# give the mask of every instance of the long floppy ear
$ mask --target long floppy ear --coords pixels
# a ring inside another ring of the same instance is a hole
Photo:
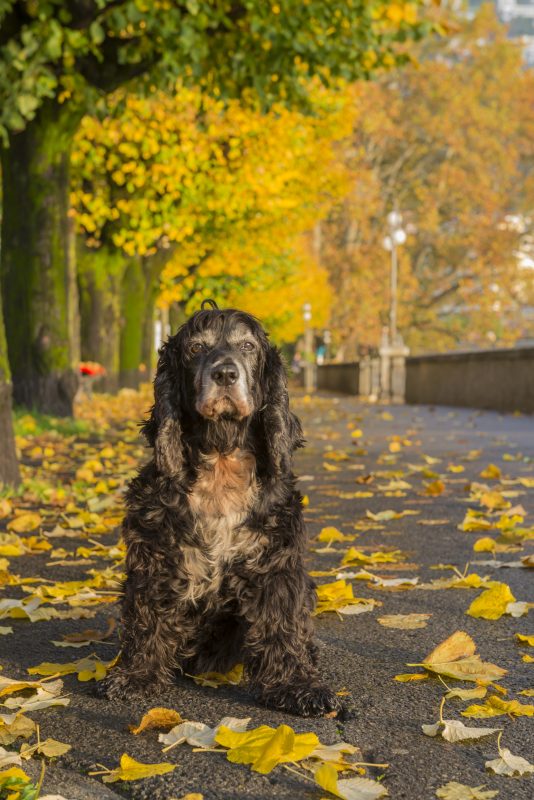
[[[180,367],[176,353],[176,349],[167,342],[160,348],[156,376],[154,382],[154,404],[152,408],[150,417],[141,428],[150,445],[154,447],[155,459],[159,471],[170,477],[176,477],[182,474],[184,466],[184,452],[182,438],[182,429],[180,423]]]
[[[299,420],[289,409],[289,400],[287,386],[287,379],[283,363],[278,348],[268,344],[263,376],[264,394],[262,410],[262,417],[268,458],[270,467],[269,471],[272,476],[279,477],[286,475],[291,471],[292,454],[295,449],[303,445],[302,428]]]

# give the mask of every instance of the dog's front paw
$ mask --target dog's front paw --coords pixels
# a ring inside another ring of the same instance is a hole
[[[159,681],[156,679],[143,679],[123,669],[117,668],[96,684],[95,691],[95,696],[110,700],[126,700],[134,696],[148,698],[156,694],[169,685],[168,682]]]
[[[332,690],[322,685],[309,686],[301,685],[285,685],[263,691],[260,697],[261,702],[272,708],[305,717],[336,716],[343,715],[345,708],[343,702]]]

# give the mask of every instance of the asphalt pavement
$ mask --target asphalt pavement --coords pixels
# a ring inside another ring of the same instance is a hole
[[[93,697],[91,683],[81,683],[72,675],[63,678],[72,703],[66,708],[45,709],[32,715],[45,735],[73,745],[71,750],[48,767],[43,790],[74,800],[102,800],[125,797],[135,800],[169,800],[197,791],[207,800],[261,800],[273,798],[318,800],[328,794],[280,766],[267,775],[256,774],[248,766],[229,763],[222,753],[200,753],[185,743],[163,756],[156,730],[134,737],[127,728],[153,706],[173,707],[185,718],[215,725],[223,716],[252,717],[251,726],[288,724],[297,732],[314,731],[325,745],[345,741],[360,747],[363,761],[390,765],[369,770],[370,777],[380,778],[392,798],[430,800],[448,780],[499,791],[498,800],[530,800],[534,795],[534,779],[495,776],[484,769],[484,762],[497,756],[496,736],[455,744],[423,735],[421,725],[436,722],[444,687],[437,678],[407,683],[394,681],[396,674],[418,671],[405,665],[420,662],[437,645],[458,630],[471,634],[482,657],[509,671],[500,682],[508,691],[507,697],[532,702],[516,693],[533,687],[534,664],[521,659],[529,648],[519,646],[514,634],[534,635],[533,614],[489,620],[470,617],[465,612],[481,589],[449,589],[401,588],[368,580],[352,580],[355,595],[381,602],[372,611],[356,615],[320,614],[316,620],[322,674],[335,691],[345,690],[354,715],[349,720],[297,718],[258,707],[242,687],[203,688],[184,677],[164,696],[112,703]],[[490,552],[473,552],[473,543],[482,536],[496,536],[499,531],[467,532],[458,528],[470,506],[469,485],[482,482],[525,509],[524,527],[532,526],[534,488],[516,481],[534,476],[534,419],[530,417],[436,407],[365,405],[352,398],[323,395],[311,400],[298,394],[293,404],[304,423],[307,446],[295,459],[302,493],[310,500],[305,510],[310,538],[309,570],[333,573],[316,579],[321,583],[333,582],[341,568],[341,561],[351,545],[366,553],[402,550],[403,562],[368,566],[370,573],[386,581],[396,578],[418,579],[419,584],[454,575],[448,565],[507,583],[518,601],[534,602],[533,570],[525,568],[500,569],[475,563],[494,559]],[[115,607],[97,606],[94,620],[8,621],[15,633],[0,637],[2,676],[25,678],[26,669],[44,661],[71,661],[93,652],[108,660],[116,651],[116,639],[77,650],[57,648],[52,642],[67,633],[90,627],[104,628]],[[490,720],[468,720],[459,715],[466,703],[448,701],[446,717],[504,728],[503,743],[515,754],[534,761],[534,718],[496,717]],[[172,773],[138,781],[104,785],[99,776],[87,776],[100,765],[116,767],[123,752],[145,763],[169,760],[179,765]],[[11,569],[22,576],[41,575],[52,580],[85,579],[83,567],[46,567],[46,553],[11,559]],[[385,627],[376,620],[383,615],[429,613],[426,627],[409,630]],[[534,551],[534,538],[507,552],[497,552],[497,561],[516,561]],[[315,539],[326,526],[357,537],[354,541],[320,542]],[[369,516],[386,510],[418,512],[383,522]],[[490,463],[500,468],[500,478],[480,477]],[[1,597],[21,597],[20,588],[7,586]],[[70,549],[84,543],[82,536],[61,544]],[[28,761],[23,768],[37,775],[39,765]],[[109,545],[116,533],[101,538]]]

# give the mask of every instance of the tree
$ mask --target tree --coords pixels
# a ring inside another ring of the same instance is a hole
[[[10,374],[7,351],[7,344],[5,338],[1,302],[0,305],[0,440],[3,444],[0,448],[0,483],[17,484],[20,480],[16,455],[11,413],[11,391]]]
[[[528,233],[528,209],[532,207],[532,182],[528,183],[526,158],[533,153],[527,126],[532,130],[533,77],[523,66],[519,46],[506,38],[506,28],[497,20],[491,7],[483,8],[472,22],[464,22],[453,38],[424,42],[418,55],[419,65],[387,74],[374,84],[358,84],[355,102],[359,109],[354,134],[344,156],[353,173],[353,190],[331,218],[324,235],[323,259],[329,266],[336,297],[336,320],[339,340],[373,344],[379,343],[381,325],[387,322],[389,255],[383,248],[387,213],[396,207],[402,211],[409,240],[400,249],[400,325],[411,348],[443,349],[459,343],[480,345],[513,341],[527,325],[520,309],[529,300],[526,282],[516,258]]]
[[[74,304],[73,252],[68,215],[69,152],[80,118],[90,107],[96,93],[110,91],[135,79],[157,84],[179,75],[193,83],[202,83],[208,91],[238,94],[245,88],[253,89],[267,108],[277,96],[292,104],[305,99],[307,79],[317,73],[323,79],[365,77],[383,63],[406,59],[406,54],[396,48],[397,42],[424,34],[432,25],[417,13],[425,3],[357,0],[308,0],[282,0],[271,5],[261,0],[213,0],[178,3],[173,0],[47,0],[2,0],[0,4],[0,113],[5,136],[3,155],[2,285],[6,315],[7,336],[16,401],[61,414],[70,414],[75,384],[73,365],[76,357],[70,335]]]
[[[311,226],[345,190],[344,171],[335,158],[333,146],[351,131],[351,116],[342,87],[335,91],[316,86],[309,90],[310,115],[276,104],[266,114],[254,102],[219,101],[198,90],[178,86],[174,96],[156,92],[148,98],[112,96],[99,115],[84,118],[76,138],[73,156],[73,205],[76,222],[84,243],[79,261],[82,320],[82,356],[103,363],[108,373],[108,388],[114,388],[119,371],[121,383],[132,384],[139,363],[147,361],[142,328],[150,326],[163,270],[160,303],[164,308],[177,300],[186,306],[188,297],[216,296],[221,302],[237,301],[250,284],[269,292],[287,290],[287,281],[309,269],[308,292],[320,285],[318,307],[327,308],[326,278],[295,247],[297,236]],[[292,296],[300,317],[301,298]],[[282,316],[286,319],[290,310],[285,302]]]

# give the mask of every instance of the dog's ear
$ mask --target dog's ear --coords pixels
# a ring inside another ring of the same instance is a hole
[[[268,345],[263,371],[264,398],[261,412],[270,474],[277,477],[285,475],[291,471],[291,458],[293,450],[303,445],[302,430],[300,421],[289,409],[289,402],[286,372],[279,352],[276,347]]]
[[[170,477],[175,477],[181,475],[184,465],[184,453],[180,420],[180,372],[181,368],[174,348],[167,342],[160,348],[156,376],[154,382],[154,402],[149,419],[142,425],[142,430],[150,445],[154,447],[155,459],[159,471]]]

